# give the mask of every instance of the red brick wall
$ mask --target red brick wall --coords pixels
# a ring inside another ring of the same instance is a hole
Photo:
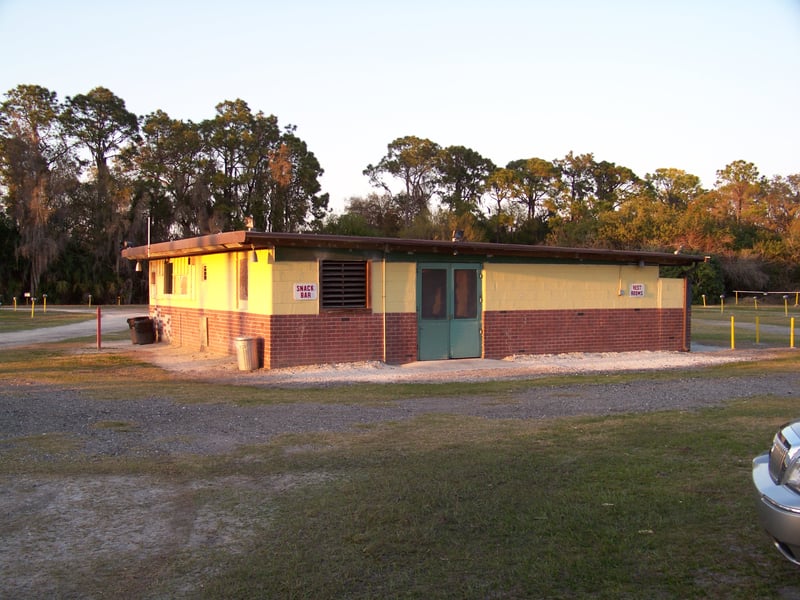
[[[614,352],[648,350],[653,351],[679,351],[688,350],[688,339],[684,340],[684,318],[682,309],[637,309],[617,310],[599,310],[489,311],[484,314],[484,357],[498,359],[515,354],[545,354],[575,352]]]
[[[262,366],[270,368],[328,363],[383,360],[383,317],[365,310],[323,312],[317,315],[256,315],[245,313],[154,306],[151,311],[156,320],[162,339],[173,344],[193,349],[201,349],[201,318],[208,318],[208,349],[213,352],[235,354],[234,339],[241,336],[261,338]],[[515,354],[546,354],[572,352],[611,352],[646,350],[679,351],[688,350],[688,330],[684,341],[685,317],[681,309],[630,309],[626,310],[546,311],[489,311],[484,314],[484,358],[500,359]],[[415,313],[391,313],[386,315],[386,363],[401,364],[417,360],[417,322]]]
[[[416,361],[418,356],[417,343],[417,318],[416,313],[388,313],[386,326],[387,334],[386,362],[390,364],[402,364]]]
[[[325,311],[315,315],[275,315],[270,317],[272,338],[268,343],[270,355],[269,368],[325,363],[351,362],[383,359],[382,331],[382,317],[367,310]]]

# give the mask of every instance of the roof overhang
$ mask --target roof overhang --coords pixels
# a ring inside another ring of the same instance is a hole
[[[706,260],[704,256],[640,251],[627,251],[495,243],[346,236],[317,234],[277,233],[250,231],[234,231],[126,248],[122,250],[122,257],[131,260],[161,259],[258,249],[273,249],[278,247],[370,250],[388,254],[395,252],[471,256],[484,258],[501,257],[579,261],[633,263],[637,264],[689,266]]]

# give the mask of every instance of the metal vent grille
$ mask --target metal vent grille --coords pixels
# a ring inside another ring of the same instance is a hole
[[[320,264],[321,298],[321,307],[329,309],[338,308],[363,308],[367,306],[367,261],[341,261],[323,260]]]

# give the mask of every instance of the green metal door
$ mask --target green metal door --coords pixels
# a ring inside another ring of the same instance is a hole
[[[477,264],[443,263],[420,263],[417,268],[418,342],[418,360],[428,360],[477,357],[481,357],[481,266]]]

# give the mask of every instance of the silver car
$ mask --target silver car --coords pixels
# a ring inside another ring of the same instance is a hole
[[[769,452],[757,456],[753,462],[752,478],[758,494],[758,513],[761,524],[772,538],[777,549],[789,560],[795,564],[800,565],[800,421],[784,424],[776,434]]]

